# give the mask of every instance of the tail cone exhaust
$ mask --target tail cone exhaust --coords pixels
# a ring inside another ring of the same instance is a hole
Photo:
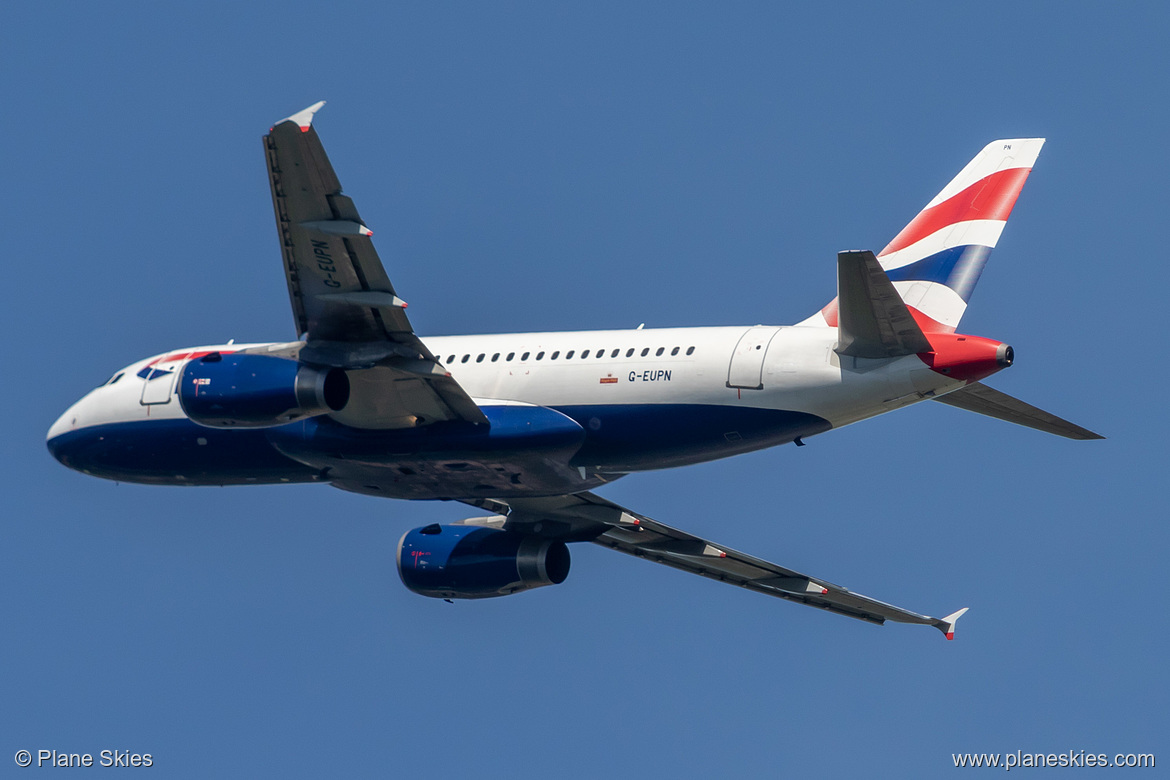
[[[949,377],[966,381],[979,381],[1011,365],[1014,361],[1014,350],[1010,345],[987,338],[957,334],[930,333],[928,337],[932,348],[932,352],[920,353],[919,357],[933,370]]]
[[[1010,366],[1014,363],[1014,349],[1009,345],[1001,343],[997,351],[997,362],[1002,369]]]

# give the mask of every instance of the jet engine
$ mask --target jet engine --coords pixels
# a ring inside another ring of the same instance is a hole
[[[320,369],[279,357],[250,354],[225,354],[215,352],[191,361],[183,367],[180,379],[179,400],[186,415],[195,422],[205,426],[218,428],[239,427],[258,428],[276,426],[308,417],[339,411],[348,403],[350,390],[348,377],[341,368]]]
[[[570,554],[564,542],[519,534],[499,529],[473,526],[434,524],[408,531],[399,542],[397,564],[400,577],[407,588],[416,593],[429,597],[470,599],[496,597],[562,582],[566,579],[570,568]]]

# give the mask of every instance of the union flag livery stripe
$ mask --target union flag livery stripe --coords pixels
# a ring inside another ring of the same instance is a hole
[[[900,232],[880,254],[879,258],[909,246],[937,232],[961,222],[973,220],[983,220],[1006,221],[1032,168],[1013,168],[995,173],[973,184],[958,194],[937,205],[924,209]]]
[[[953,332],[959,323],[989,257],[999,238],[1045,139],[1005,139],[989,143],[876,257],[915,318],[926,332]],[[837,326],[837,305],[835,299],[817,314],[801,324]]]

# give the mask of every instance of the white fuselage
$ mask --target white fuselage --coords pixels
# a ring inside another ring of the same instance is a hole
[[[839,427],[960,387],[963,383],[934,372],[914,355],[880,361],[843,357],[834,353],[838,333],[833,327],[717,327],[444,336],[426,338],[425,344],[479,405],[514,402],[550,407],[676,404],[786,410],[811,414]],[[173,379],[190,353],[262,348],[264,344],[226,344],[176,350],[139,361],[120,370],[121,379],[95,389],[71,407],[53,424],[47,438],[84,427],[121,422],[184,418]],[[137,375],[152,366],[172,373],[148,381]],[[350,378],[360,383],[363,371],[353,371]],[[345,411],[332,416],[344,423],[349,415]],[[737,346],[747,339],[750,343],[737,355]]]
[[[550,407],[601,404],[703,404],[789,410],[813,414],[838,427],[917,401],[931,394],[945,393],[964,384],[935,373],[915,356],[880,361],[839,357],[833,350],[837,342],[837,329],[821,327],[739,327],[722,327],[564,332],[432,337],[425,342],[455,378],[476,400],[512,400]],[[756,330],[760,348],[737,357],[736,347]]]

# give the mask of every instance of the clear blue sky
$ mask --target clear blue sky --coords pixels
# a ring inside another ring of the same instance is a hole
[[[1167,9],[1158,4],[1014,3],[876,5],[547,3],[15,3],[6,5],[0,27],[6,345],[0,578],[0,775],[32,776],[11,763],[16,749],[151,752],[157,777],[272,776],[938,776],[950,771],[952,751],[1153,752],[1168,764],[1165,449],[1166,325]],[[282,340],[294,337],[259,140],[275,120],[325,98],[317,126],[348,193],[355,199],[421,334],[797,322],[833,296],[837,250],[882,247],[975,152],[993,138],[1042,135],[1049,139],[972,302],[963,330],[1012,342],[1018,362],[991,384],[1109,436],[1108,442],[1070,442],[929,403],[789,447],[707,465],[629,477],[602,493],[662,521],[932,615],[970,606],[952,644],[928,628],[873,626],[787,604],[589,547],[574,547],[574,570],[565,585],[492,601],[449,605],[406,592],[394,572],[393,547],[407,528],[473,515],[461,506],[383,501],[319,487],[187,489],[115,485],[66,470],[47,455],[43,433],[64,407],[123,364],[166,349],[225,340]]]

